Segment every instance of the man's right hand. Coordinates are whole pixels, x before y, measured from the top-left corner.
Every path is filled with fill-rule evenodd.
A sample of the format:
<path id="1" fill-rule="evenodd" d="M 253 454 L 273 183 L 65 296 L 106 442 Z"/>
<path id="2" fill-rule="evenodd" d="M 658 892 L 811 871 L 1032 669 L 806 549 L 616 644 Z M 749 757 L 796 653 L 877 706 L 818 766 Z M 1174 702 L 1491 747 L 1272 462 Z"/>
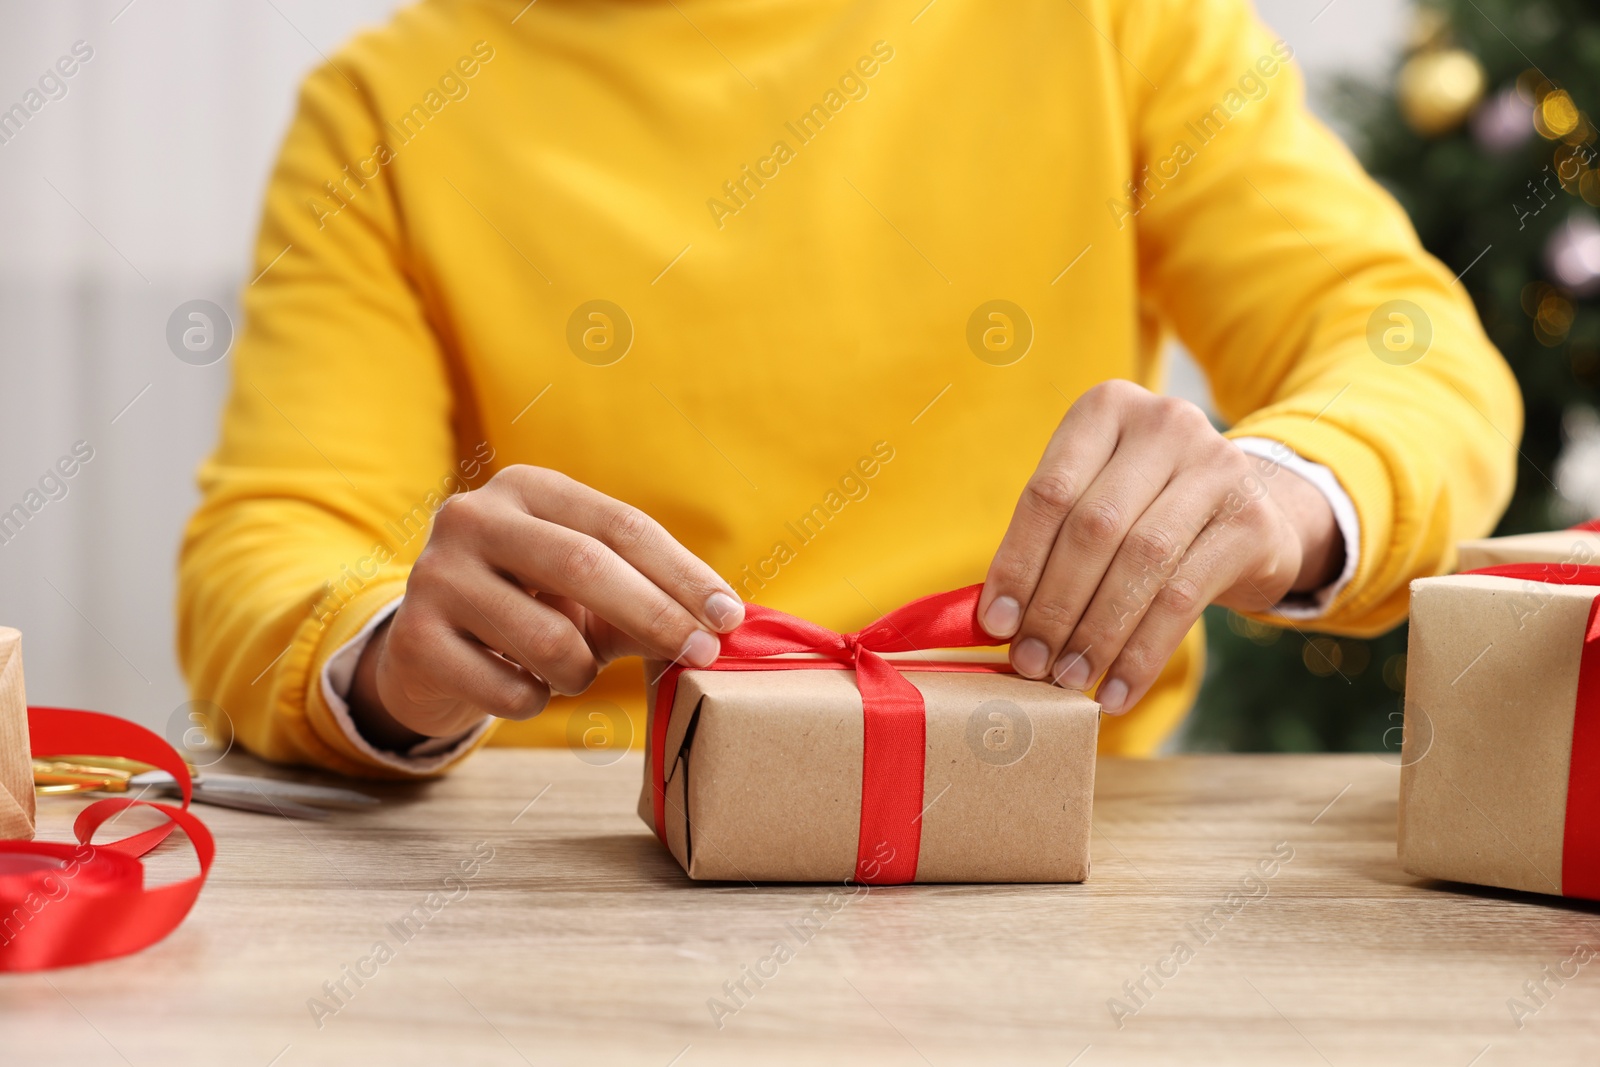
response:
<path id="1" fill-rule="evenodd" d="M 503 469 L 481 488 L 452 496 L 437 514 L 427 545 L 411 570 L 403 603 L 362 652 L 351 693 L 351 710 L 363 735 L 382 748 L 401 749 L 426 737 L 454 736 L 478 724 L 486 714 L 520 721 L 538 715 L 553 694 L 574 695 L 586 690 L 602 667 L 622 656 L 643 655 L 702 667 L 715 661 L 721 646 L 717 636 L 742 623 L 745 608 L 728 584 L 644 513 L 551 470 L 516 464 Z"/>

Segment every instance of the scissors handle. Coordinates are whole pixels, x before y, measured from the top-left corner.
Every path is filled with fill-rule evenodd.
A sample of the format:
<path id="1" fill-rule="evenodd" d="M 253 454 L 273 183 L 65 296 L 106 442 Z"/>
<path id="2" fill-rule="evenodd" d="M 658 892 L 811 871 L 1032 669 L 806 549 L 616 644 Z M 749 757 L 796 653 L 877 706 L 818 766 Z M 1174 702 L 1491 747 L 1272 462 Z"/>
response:
<path id="1" fill-rule="evenodd" d="M 79 763 L 63 759 L 45 759 L 32 760 L 32 773 L 36 793 L 45 795 L 84 792 L 126 792 L 131 775 L 127 770 Z"/>
<path id="2" fill-rule="evenodd" d="M 53 755 L 40 758 L 51 762 L 69 763 L 91 769 L 117 773 L 125 777 L 129 777 L 153 770 L 153 765 L 124 757 L 93 755 Z M 185 763 L 192 778 L 198 777 L 199 771 L 193 762 L 185 758 Z"/>

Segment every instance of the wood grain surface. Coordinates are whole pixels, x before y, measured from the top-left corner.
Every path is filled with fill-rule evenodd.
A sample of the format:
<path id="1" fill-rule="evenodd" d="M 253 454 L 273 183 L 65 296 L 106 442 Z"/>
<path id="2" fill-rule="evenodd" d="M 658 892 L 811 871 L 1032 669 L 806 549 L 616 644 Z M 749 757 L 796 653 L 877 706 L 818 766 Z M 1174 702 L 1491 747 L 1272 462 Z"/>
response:
<path id="1" fill-rule="evenodd" d="M 635 1064 L 655 1067 L 762 1063 L 1274 1064 L 1593 1064 L 1600 1011 L 1600 963 L 1580 964 L 1600 942 L 1600 909 L 1585 904 L 1422 881 L 1399 870 L 1393 845 L 1398 769 L 1382 756 L 1232 756 L 1101 762 L 1090 881 L 1078 886 L 918 886 L 855 892 L 841 887 L 690 883 L 634 815 L 640 756 L 595 766 L 568 752 L 490 749 L 445 782 L 381 788 L 383 808 L 316 823 L 202 808 L 220 843 L 214 874 L 192 915 L 168 940 L 136 956 L 58 972 L 0 976 L 0 1063 L 189 1064 Z M 41 837 L 65 840 L 77 801 L 41 801 Z M 151 857 L 152 880 L 175 877 L 194 863 L 181 841 Z M 724 984 L 743 980 L 750 996 L 730 997 Z M 342 980 L 349 995 L 328 996 L 324 984 Z M 358 987 L 345 965 L 372 973 Z M 463 877 L 474 854 L 493 856 Z"/>

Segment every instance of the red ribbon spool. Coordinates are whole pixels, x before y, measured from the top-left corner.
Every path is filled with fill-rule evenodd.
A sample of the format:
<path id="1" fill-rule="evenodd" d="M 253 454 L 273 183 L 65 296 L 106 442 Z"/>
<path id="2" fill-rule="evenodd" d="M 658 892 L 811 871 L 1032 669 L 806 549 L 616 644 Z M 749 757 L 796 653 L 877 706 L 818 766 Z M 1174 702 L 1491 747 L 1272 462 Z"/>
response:
<path id="1" fill-rule="evenodd" d="M 183 808 L 121 797 L 98 800 L 81 811 L 73 827 L 78 844 L 31 841 L 0 841 L 0 971 L 34 971 L 86 963 L 139 951 L 168 935 L 188 913 L 203 886 L 215 854 L 214 840 L 204 824 L 188 811 L 191 789 L 187 765 L 162 737 L 129 721 L 99 713 L 62 708 L 28 707 L 30 747 L 35 756 L 69 753 L 123 757 L 150 764 L 172 774 L 182 786 Z M 142 856 L 178 828 L 184 829 L 199 859 L 200 872 L 193 877 L 151 889 L 144 887 Z M 116 814 L 133 807 L 152 807 L 168 818 L 164 824 L 99 846 L 91 842 L 97 829 Z"/>

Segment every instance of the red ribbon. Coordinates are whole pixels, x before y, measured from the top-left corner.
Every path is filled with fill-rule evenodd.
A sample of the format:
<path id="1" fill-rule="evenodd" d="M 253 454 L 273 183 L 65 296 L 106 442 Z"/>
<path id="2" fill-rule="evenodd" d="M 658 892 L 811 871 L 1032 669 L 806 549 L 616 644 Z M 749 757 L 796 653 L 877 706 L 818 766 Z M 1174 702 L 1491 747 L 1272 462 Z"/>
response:
<path id="1" fill-rule="evenodd" d="M 185 918 L 202 888 L 215 854 L 214 840 L 202 822 L 187 811 L 192 790 L 187 766 L 175 750 L 156 733 L 123 719 L 94 712 L 45 707 L 28 707 L 30 747 L 35 756 L 70 754 L 119 756 L 147 763 L 173 774 L 182 787 L 184 808 L 120 797 L 98 800 L 81 810 L 73 828 L 79 845 L 32 841 L 0 841 L 0 971 L 32 971 L 86 963 L 136 952 L 165 937 Z M 178 828 L 185 830 L 197 854 L 200 868 L 197 876 L 151 889 L 143 886 L 143 866 L 138 859 Z M 94 833 L 108 820 L 131 807 L 151 807 L 167 816 L 164 824 L 99 846 L 91 844 Z"/>
<path id="2" fill-rule="evenodd" d="M 978 625 L 976 614 L 981 584 L 914 600 L 855 632 L 843 635 L 781 611 L 747 603 L 745 622 L 735 631 L 722 637 L 721 657 L 709 667 L 687 669 L 725 671 L 839 669 L 854 670 L 864 706 L 861 809 L 856 880 L 871 884 L 904 884 L 915 880 L 918 863 L 925 766 L 925 706 L 920 691 L 879 654 L 992 645 L 997 642 Z M 665 843 L 665 749 L 679 676 L 686 668 L 674 665 L 663 674 L 658 686 L 651 734 L 653 811 L 656 834 Z M 1012 673 L 1006 664 L 918 661 L 901 667 L 918 671 L 964 671 Z M 822 660 L 764 658 L 791 653 L 811 653 L 829 658 Z"/>
<path id="3" fill-rule="evenodd" d="M 1564 830 L 1562 870 L 1562 895 L 1600 901 L 1600 593 L 1590 604 L 1580 658 L 1578 684 L 1575 704 Z M 1600 567 L 1571 564 L 1522 563 L 1483 568 L 1462 573 L 1493 576 L 1558 585 L 1600 586 Z"/>

